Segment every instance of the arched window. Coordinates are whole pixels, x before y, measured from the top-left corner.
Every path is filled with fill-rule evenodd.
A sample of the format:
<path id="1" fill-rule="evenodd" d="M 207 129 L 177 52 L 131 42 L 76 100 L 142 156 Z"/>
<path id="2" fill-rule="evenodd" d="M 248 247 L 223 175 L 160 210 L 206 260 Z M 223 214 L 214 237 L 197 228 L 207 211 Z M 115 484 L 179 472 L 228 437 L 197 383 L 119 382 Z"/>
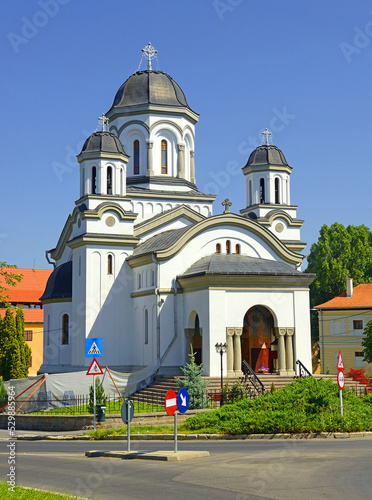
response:
<path id="1" fill-rule="evenodd" d="M 240 254 L 240 244 L 236 244 L 235 250 L 236 248 L 236 254 Z"/>
<path id="2" fill-rule="evenodd" d="M 97 192 L 97 171 L 95 166 L 93 166 L 92 169 L 92 194 L 96 194 Z"/>
<path id="3" fill-rule="evenodd" d="M 110 253 L 108 256 L 107 263 L 107 273 L 108 275 L 112 275 L 113 273 L 113 257 Z"/>
<path id="4" fill-rule="evenodd" d="M 145 309 L 144 316 L 144 320 L 145 340 L 145 344 L 148 344 L 148 325 L 148 311 L 149 310 Z"/>
<path id="5" fill-rule="evenodd" d="M 107 194 L 111 195 L 112 193 L 112 167 L 110 166 L 108 167 L 107 168 Z"/>
<path id="6" fill-rule="evenodd" d="M 161 173 L 163 174 L 167 174 L 167 142 L 166 140 L 162 140 L 161 143 Z"/>
<path id="7" fill-rule="evenodd" d="M 139 174 L 139 156 L 140 150 L 139 141 L 137 140 L 135 140 L 133 144 L 133 169 L 134 167 L 133 173 L 136 174 L 134 175 Z"/>
<path id="8" fill-rule="evenodd" d="M 231 244 L 230 240 L 227 240 L 226 243 L 226 253 L 229 254 L 231 253 Z"/>
<path id="9" fill-rule="evenodd" d="M 216 245 L 216 253 L 219 253 L 217 254 L 221 253 L 221 245 L 222 244 L 218 243 Z"/>
<path id="10" fill-rule="evenodd" d="M 69 343 L 69 318 L 68 314 L 64 314 L 62 318 L 62 345 L 68 345 Z"/>
<path id="11" fill-rule="evenodd" d="M 252 182 L 253 181 L 249 180 L 248 187 L 248 204 L 249 206 L 253 204 L 252 201 Z"/>
<path id="12" fill-rule="evenodd" d="M 155 284 L 155 272 L 152 268 L 151 273 L 151 286 L 154 286 Z"/>
<path id="13" fill-rule="evenodd" d="M 118 193 L 122 196 L 124 195 L 123 182 L 123 168 L 121 168 L 120 171 L 120 193 Z"/>
<path id="14" fill-rule="evenodd" d="M 142 277 L 140 272 L 138 275 L 138 288 L 139 290 L 142 286 Z"/>
<path id="15" fill-rule="evenodd" d="M 278 177 L 276 177 L 275 180 L 274 185 L 275 183 L 275 204 L 279 204 L 280 202 L 280 182 Z"/>
<path id="16" fill-rule="evenodd" d="M 260 203 L 265 203 L 265 181 L 262 177 L 260 180 L 260 189 L 259 193 L 260 199 Z"/>

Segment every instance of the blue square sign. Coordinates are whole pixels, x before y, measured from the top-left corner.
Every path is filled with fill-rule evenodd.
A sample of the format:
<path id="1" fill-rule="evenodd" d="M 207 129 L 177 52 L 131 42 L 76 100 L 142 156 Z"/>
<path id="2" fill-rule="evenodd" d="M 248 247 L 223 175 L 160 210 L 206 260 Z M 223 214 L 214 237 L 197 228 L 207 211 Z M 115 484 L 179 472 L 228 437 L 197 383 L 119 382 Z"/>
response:
<path id="1" fill-rule="evenodd" d="M 86 338 L 86 357 L 102 357 L 103 355 L 103 339 L 101 338 Z"/>

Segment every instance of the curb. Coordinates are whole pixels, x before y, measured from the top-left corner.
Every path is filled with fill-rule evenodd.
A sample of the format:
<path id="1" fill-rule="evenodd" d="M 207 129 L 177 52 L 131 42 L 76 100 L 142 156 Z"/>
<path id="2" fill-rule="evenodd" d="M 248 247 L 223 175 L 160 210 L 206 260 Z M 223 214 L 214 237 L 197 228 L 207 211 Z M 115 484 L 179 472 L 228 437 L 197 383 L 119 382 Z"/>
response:
<path id="1" fill-rule="evenodd" d="M 246 434 L 238 435 L 216 434 L 178 434 L 178 441 L 225 440 L 272 440 L 277 439 L 281 440 L 294 439 L 328 439 L 332 438 L 336 439 L 359 438 L 372 438 L 372 432 L 356 432 L 352 433 L 332 432 L 306 433 L 291 434 L 289 433 L 265 434 Z M 54 436 L 48 435 L 27 434 L 20 435 L 15 439 L 19 441 L 24 440 L 32 441 L 33 440 L 49 440 L 58 441 L 71 440 L 90 441 L 127 440 L 127 434 L 109 436 L 98 440 L 86 435 L 76 435 Z M 141 441 L 152 440 L 174 440 L 174 434 L 131 434 L 131 440 Z"/>

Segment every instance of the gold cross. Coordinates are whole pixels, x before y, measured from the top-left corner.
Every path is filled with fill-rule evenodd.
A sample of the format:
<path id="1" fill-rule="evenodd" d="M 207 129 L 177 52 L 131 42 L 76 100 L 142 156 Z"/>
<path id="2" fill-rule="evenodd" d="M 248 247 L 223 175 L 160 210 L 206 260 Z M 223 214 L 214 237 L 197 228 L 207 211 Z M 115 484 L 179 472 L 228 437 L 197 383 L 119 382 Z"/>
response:
<path id="1" fill-rule="evenodd" d="M 233 204 L 229 201 L 229 199 L 227 198 L 220 204 L 225 207 L 225 209 L 223 213 L 230 213 L 229 207 Z"/>

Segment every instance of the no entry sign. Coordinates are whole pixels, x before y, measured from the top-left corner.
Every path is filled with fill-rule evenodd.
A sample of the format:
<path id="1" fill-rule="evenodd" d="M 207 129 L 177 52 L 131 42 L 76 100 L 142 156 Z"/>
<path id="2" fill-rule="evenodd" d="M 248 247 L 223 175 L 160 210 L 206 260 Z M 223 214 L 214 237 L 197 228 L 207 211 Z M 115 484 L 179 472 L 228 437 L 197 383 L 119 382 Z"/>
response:
<path id="1" fill-rule="evenodd" d="M 173 416 L 177 408 L 177 396 L 174 390 L 170 389 L 166 394 L 165 399 L 165 409 L 168 415 Z"/>
<path id="2" fill-rule="evenodd" d="M 342 390 L 343 390 L 345 386 L 345 379 L 344 374 L 342 370 L 341 369 L 338 373 L 337 378 L 338 385 L 341 391 Z"/>

